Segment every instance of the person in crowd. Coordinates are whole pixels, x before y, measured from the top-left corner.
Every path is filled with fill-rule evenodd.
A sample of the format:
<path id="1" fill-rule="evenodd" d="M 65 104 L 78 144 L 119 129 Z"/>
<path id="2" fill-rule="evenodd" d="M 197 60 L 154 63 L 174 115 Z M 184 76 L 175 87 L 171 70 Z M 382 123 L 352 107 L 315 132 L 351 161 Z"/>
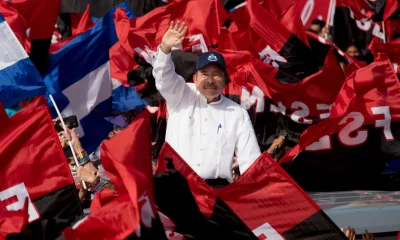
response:
<path id="1" fill-rule="evenodd" d="M 308 29 L 307 30 L 315 33 L 319 35 L 321 34 L 323 29 L 325 28 L 326 24 L 324 21 L 318 19 L 314 19 L 311 23 Z M 327 29 L 323 30 L 326 31 L 326 30 Z"/>
<path id="2" fill-rule="evenodd" d="M 175 67 L 171 59 L 171 49 L 175 46 L 181 44 L 188 28 L 185 23 L 171 21 L 170 26 L 164 35 L 161 43 L 158 48 L 154 62 L 153 75 L 155 79 L 157 88 L 166 100 L 168 112 L 168 120 L 166 140 L 182 157 L 210 186 L 217 187 L 227 186 L 232 180 L 232 172 L 233 158 L 235 153 L 239 166 L 240 172 L 244 172 L 260 155 L 260 151 L 254 131 L 247 111 L 239 105 L 222 95 L 222 91 L 229 81 L 223 56 L 216 52 L 209 52 L 201 54 L 198 59 L 193 77 L 193 83 L 186 83 L 184 79 L 175 72 Z"/>
<path id="3" fill-rule="evenodd" d="M 110 189 L 114 189 L 112 184 L 101 164 L 96 167 L 94 163 L 90 159 L 83 148 L 79 140 L 79 134 L 75 134 L 75 129 L 68 129 L 67 127 L 66 131 L 62 131 L 58 133 L 61 145 L 64 149 L 65 154 L 73 177 L 76 185 L 79 190 L 79 196 L 82 201 L 86 199 L 87 192 L 94 194 L 100 190 L 104 188 Z M 77 166 L 70 148 L 69 147 L 69 141 L 71 141 L 74 150 L 77 156 L 80 167 Z M 82 180 L 87 184 L 87 190 L 84 190 L 82 186 Z M 55 122 L 58 120 L 56 118 Z"/>
<path id="4" fill-rule="evenodd" d="M 356 233 L 355 229 L 349 226 L 348 228 L 347 226 L 346 232 L 342 226 L 341 231 L 345 233 L 346 237 L 350 240 L 356 240 Z M 362 240 L 375 240 L 374 234 L 369 232 L 368 230 L 365 230 L 364 233 L 361 234 Z"/>
<path id="5" fill-rule="evenodd" d="M 346 50 L 346 53 L 351 56 L 356 58 L 360 56 L 361 55 L 359 47 L 355 46 L 357 45 L 353 43 L 349 45 Z"/>

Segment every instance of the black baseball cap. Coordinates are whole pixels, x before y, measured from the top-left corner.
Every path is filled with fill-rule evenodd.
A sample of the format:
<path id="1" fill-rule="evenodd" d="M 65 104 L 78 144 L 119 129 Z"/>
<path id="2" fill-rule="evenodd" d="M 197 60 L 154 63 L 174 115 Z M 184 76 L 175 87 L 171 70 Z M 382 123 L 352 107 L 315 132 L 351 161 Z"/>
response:
<path id="1" fill-rule="evenodd" d="M 224 58 L 220 53 L 214 52 L 205 52 L 207 53 L 202 53 L 198 58 L 196 66 L 196 71 L 200 69 L 209 64 L 216 64 L 220 66 L 225 72 L 226 70 L 226 66 Z"/>

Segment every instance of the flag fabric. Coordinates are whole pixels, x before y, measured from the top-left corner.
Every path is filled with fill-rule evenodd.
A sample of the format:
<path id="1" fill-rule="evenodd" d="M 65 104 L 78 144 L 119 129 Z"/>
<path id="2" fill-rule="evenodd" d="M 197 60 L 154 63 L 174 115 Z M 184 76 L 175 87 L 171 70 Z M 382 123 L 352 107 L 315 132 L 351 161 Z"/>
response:
<path id="1" fill-rule="evenodd" d="M 3 180 L 0 185 L 0 208 L 9 211 L 15 211 L 23 209 L 26 197 L 29 216 L 29 233 L 32 239 L 55 239 L 65 227 L 72 223 L 82 212 L 75 185 L 48 110 L 44 97 L 38 97 L 17 113 L 7 122 L 5 127 L 0 129 L 0 140 L 1 150 L 0 175 Z M 24 224 L 15 222 L 14 224 Z"/>
<path id="2" fill-rule="evenodd" d="M 93 26 L 93 22 L 91 17 L 90 14 L 90 4 L 88 4 L 86 9 L 84 13 L 82 14 L 76 13 L 72 13 L 70 14 L 71 20 L 71 27 L 72 35 L 77 35 L 84 32 L 89 29 Z"/>
<path id="3" fill-rule="evenodd" d="M 371 41 L 374 36 L 378 38 L 382 41 L 386 40 L 385 39 L 385 34 L 383 33 L 382 22 L 372 22 L 372 20 L 367 18 L 357 19 L 351 9 L 346 5 L 340 1 L 336 1 L 336 5 L 333 20 L 331 27 L 331 33 L 333 38 L 333 42 L 341 49 L 345 51 L 352 44 L 356 44 L 358 48 L 360 48 L 361 53 L 365 56 L 367 48 Z"/>
<path id="4" fill-rule="evenodd" d="M 26 26 L 24 20 L 17 10 L 8 5 L 5 1 L 1 1 L 0 4 L 0 12 L 16 36 L 18 40 L 25 50 L 29 51 L 27 44 Z"/>
<path id="5" fill-rule="evenodd" d="M 354 66 L 358 68 L 360 68 L 366 65 L 365 62 L 362 62 L 356 59 L 345 52 L 344 52 L 332 42 L 326 39 L 321 37 L 314 33 L 309 31 L 306 32 L 306 33 L 308 37 L 314 39 L 314 40 L 319 42 L 324 45 L 331 46 L 329 47 L 335 49 L 337 53 L 346 59 L 350 63 L 354 63 Z"/>
<path id="6" fill-rule="evenodd" d="M 27 54 L 1 14 L 0 15 L 0 57 L 0 100 L 6 108 L 10 107 L 24 100 L 43 94 L 46 90 L 42 79 L 39 73 L 29 58 Z"/>
<path id="7" fill-rule="evenodd" d="M 92 16 L 95 18 L 99 18 L 103 16 L 112 8 L 121 3 L 121 0 L 101 0 L 97 1 L 83 0 L 70 0 L 68 1 L 62 1 L 62 4 L 60 12 L 65 13 L 75 12 L 80 13 L 84 12 L 87 4 L 90 3 L 92 7 Z M 124 0 L 128 5 L 134 12 L 138 16 L 142 16 L 157 7 L 165 5 L 171 1 L 163 0 L 147 0 L 143 1 L 129 0 Z"/>
<path id="8" fill-rule="evenodd" d="M 49 53 L 54 53 L 56 52 L 69 42 L 78 35 L 92 28 L 93 24 L 92 19 L 90 16 L 90 4 L 88 4 L 87 8 L 83 14 L 75 13 L 70 13 L 69 15 L 70 25 L 71 31 L 71 35 L 50 45 Z"/>
<path id="9" fill-rule="evenodd" d="M 297 143 L 302 132 L 309 126 L 329 117 L 329 110 L 330 106 L 335 100 L 336 96 L 345 80 L 343 73 L 333 51 L 329 53 L 325 61 L 323 70 L 311 76 L 300 81 L 291 80 L 292 77 L 269 65 L 259 60 L 252 58 L 250 52 L 226 51 L 222 52 L 226 61 L 231 82 L 224 90 L 224 94 L 247 110 L 253 125 L 259 145 L 262 150 L 267 150 L 272 142 L 277 136 L 282 135 L 286 136 L 287 143 L 293 146 Z M 298 82 L 289 84 L 282 83 L 276 80 L 277 76 L 285 77 L 288 82 Z"/>
<path id="10" fill-rule="evenodd" d="M 134 239 L 166 239 L 154 202 L 152 176 L 150 122 L 147 113 L 140 116 L 123 131 L 110 140 L 104 142 L 101 149 L 102 163 L 103 166 L 118 192 L 117 194 L 104 189 L 100 194 L 100 199 L 95 202 L 97 206 L 95 210 L 85 219 L 77 224 L 72 228 L 67 229 L 64 234 L 69 239 L 85 239 L 88 237 L 92 238 L 113 239 L 124 239 L 130 236 Z"/>
<path id="11" fill-rule="evenodd" d="M 399 100 L 400 89 L 397 78 L 394 72 L 389 59 L 382 55 L 377 61 L 356 71 L 347 79 L 330 111 L 330 118 L 308 128 L 300 138 L 299 142 L 279 163 L 283 164 L 290 162 L 287 168 L 292 177 L 307 191 L 328 191 L 352 189 L 391 188 L 390 181 L 386 182 L 382 174 L 385 169 L 386 163 L 399 157 L 399 144 L 397 135 L 399 124 Z"/>
<path id="12" fill-rule="evenodd" d="M 176 230 L 185 235 L 188 231 L 196 237 L 206 237 L 205 239 L 216 239 L 220 236 L 227 236 L 231 239 L 299 239 L 307 238 L 320 239 L 347 239 L 340 230 L 309 197 L 266 152 L 258 158 L 243 175 L 226 187 L 213 189 L 204 182 L 172 148 L 167 142 L 160 154 L 155 177 L 155 187 L 156 203 L 160 210 L 176 224 Z M 192 194 L 182 193 L 189 187 Z M 196 216 L 196 208 L 201 211 L 201 216 Z M 192 221 L 185 224 L 189 216 Z M 176 212 L 177 207 L 182 213 Z M 168 187 L 172 182 L 174 187 Z M 193 201 L 195 205 L 191 206 Z"/>
<path id="13" fill-rule="evenodd" d="M 222 35 L 219 44 L 219 50 L 228 49 L 250 51 L 258 58 L 283 72 L 300 80 L 319 71 L 323 64 L 323 60 L 319 59 L 311 50 L 307 45 L 281 23 L 270 13 L 266 10 L 255 0 L 249 0 L 245 7 L 241 7 L 228 14 L 234 24 L 229 27 L 227 32 Z"/>
<path id="14" fill-rule="evenodd" d="M 88 153 L 93 152 L 106 137 L 113 128 L 112 124 L 104 119 L 114 111 L 128 110 L 136 108 L 143 108 L 144 104 L 133 88 L 126 89 L 119 83 L 111 80 L 109 67 L 109 35 L 107 27 L 102 28 L 96 27 L 80 35 L 75 38 L 56 53 L 49 56 L 49 67 L 44 79 L 46 85 L 48 89 L 48 94 L 52 94 L 55 101 L 63 117 L 76 115 L 80 126 L 76 129 L 80 136 L 80 140 L 83 146 Z M 56 116 L 55 110 L 53 104 L 48 103 L 52 110 L 53 116 Z"/>
<path id="15" fill-rule="evenodd" d="M 61 0 L 12 0 L 4 2 L 8 5 L 17 10 L 24 20 L 26 24 L 28 36 L 30 40 L 37 39 L 51 39 L 54 31 L 54 27 L 56 23 L 58 13 L 60 6 Z"/>
<path id="16" fill-rule="evenodd" d="M 0 239 L 7 239 L 7 236 L 21 233 L 28 222 L 29 215 L 28 212 L 28 199 L 25 199 L 23 207 L 21 210 L 11 211 L 7 210 L 3 211 L 0 211 Z"/>
<path id="17" fill-rule="evenodd" d="M 307 0 L 296 0 L 297 5 L 299 9 L 300 15 L 303 23 L 306 28 L 308 28 L 313 20 L 318 19 L 323 21 L 327 23 L 329 22 L 335 7 L 334 5 L 335 1 L 319 1 L 316 5 L 316 2 L 311 2 Z"/>
<path id="18" fill-rule="evenodd" d="M 387 42 L 389 42 L 396 39 L 400 37 L 400 20 L 396 20 L 398 19 L 394 20 L 387 20 L 383 23 L 385 23 L 385 30 L 386 38 Z"/>
<path id="19" fill-rule="evenodd" d="M 9 119 L 8 115 L 5 109 L 4 108 L 2 103 L 0 101 L 0 122 L 3 123 L 7 122 Z"/>
<path id="20" fill-rule="evenodd" d="M 376 58 L 380 55 L 378 54 L 384 54 L 388 56 L 392 64 L 392 66 L 398 77 L 400 80 L 400 39 L 396 39 L 385 44 L 380 42 L 377 38 L 373 38 L 369 46 L 369 48 L 372 52 Z"/>
<path id="21" fill-rule="evenodd" d="M 366 18 L 371 19 L 375 22 L 380 22 L 385 21 L 389 19 L 395 19 L 399 18 L 399 14 L 398 9 L 399 11 L 400 3 L 396 0 L 366 0 L 368 1 L 360 0 L 340 0 L 343 4 L 350 7 L 354 15 L 358 19 Z"/>
<path id="22" fill-rule="evenodd" d="M 304 43 L 309 46 L 308 39 L 306 35 L 305 28 L 301 19 L 297 4 L 295 0 L 279 1 L 273 1 L 263 0 L 261 4 L 265 9 L 269 12 L 281 23 L 286 26 L 286 28 L 294 34 Z"/>
<path id="23" fill-rule="evenodd" d="M 157 8 L 142 17 L 134 18 L 129 21 L 122 11 L 117 12 L 115 17 L 117 28 L 118 39 L 121 44 L 122 48 L 119 53 L 119 58 L 124 57 L 124 64 L 130 63 L 128 66 L 121 66 L 121 70 L 124 74 L 129 71 L 137 65 L 132 58 L 135 54 L 141 55 L 147 62 L 151 64 L 154 58 L 155 53 L 164 33 L 167 31 L 171 20 L 178 20 L 185 21 L 188 25 L 188 33 L 183 41 L 183 46 L 177 46 L 183 50 L 195 52 L 197 51 L 206 52 L 212 48 L 216 48 L 218 43 L 218 36 L 220 32 L 220 28 L 227 19 L 226 13 L 220 1 L 212 0 L 192 0 L 188 1 L 174 1 L 165 6 Z M 129 31 L 126 30 L 130 27 Z"/>

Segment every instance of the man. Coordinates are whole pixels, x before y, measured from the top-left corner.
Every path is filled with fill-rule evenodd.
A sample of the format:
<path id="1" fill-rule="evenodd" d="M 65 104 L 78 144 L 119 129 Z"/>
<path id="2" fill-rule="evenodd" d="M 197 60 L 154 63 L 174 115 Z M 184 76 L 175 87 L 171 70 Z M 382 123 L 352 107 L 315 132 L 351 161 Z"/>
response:
<path id="1" fill-rule="evenodd" d="M 171 58 L 171 48 L 181 44 L 187 31 L 187 25 L 178 21 L 175 25 L 173 21 L 165 34 L 158 49 L 156 58 L 153 65 L 153 75 L 155 79 L 157 88 L 166 100 L 169 117 L 167 127 L 166 140 L 199 175 L 211 186 L 218 187 L 228 185 L 232 181 L 232 166 L 235 153 L 242 174 L 259 156 L 260 152 L 255 134 L 248 115 L 247 111 L 237 104 L 226 98 L 221 93 L 229 80 L 225 67 L 225 61 L 221 54 L 213 52 L 204 53 L 200 55 L 196 66 L 196 71 L 193 77 L 193 83 L 185 83 L 184 79 L 175 73 L 175 68 Z"/>

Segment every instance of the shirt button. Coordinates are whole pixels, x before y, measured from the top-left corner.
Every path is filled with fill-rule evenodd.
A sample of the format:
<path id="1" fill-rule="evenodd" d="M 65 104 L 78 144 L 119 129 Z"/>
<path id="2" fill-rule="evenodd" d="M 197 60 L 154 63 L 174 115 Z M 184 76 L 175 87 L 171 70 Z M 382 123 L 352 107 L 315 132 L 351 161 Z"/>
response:
<path id="1" fill-rule="evenodd" d="M 207 134 L 205 133 L 201 134 L 204 136 Z"/>
<path id="2" fill-rule="evenodd" d="M 203 151 L 203 148 L 201 148 L 200 151 Z"/>
<path id="3" fill-rule="evenodd" d="M 197 164 L 198 167 L 200 167 L 200 164 Z"/>
<path id="4" fill-rule="evenodd" d="M 205 120 L 207 123 L 207 118 Z"/>

